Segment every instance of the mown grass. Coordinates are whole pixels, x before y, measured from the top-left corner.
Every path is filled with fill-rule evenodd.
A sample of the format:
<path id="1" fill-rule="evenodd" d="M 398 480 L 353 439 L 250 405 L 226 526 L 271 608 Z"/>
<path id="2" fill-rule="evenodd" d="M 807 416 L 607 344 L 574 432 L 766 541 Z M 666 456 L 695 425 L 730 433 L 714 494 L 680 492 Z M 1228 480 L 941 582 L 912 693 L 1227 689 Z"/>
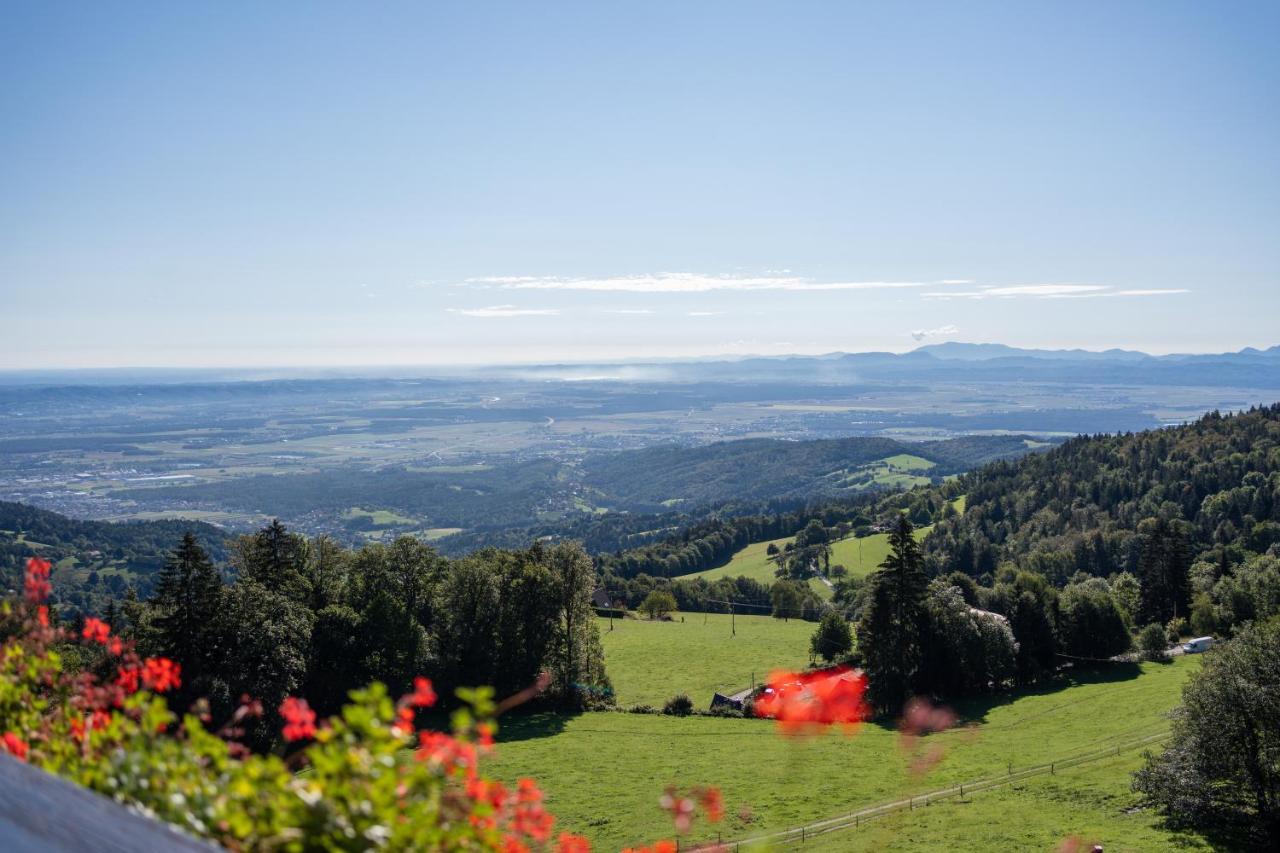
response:
<path id="1" fill-rule="evenodd" d="M 1072 836 L 1084 842 L 1084 851 L 1099 843 L 1110 853 L 1170 850 L 1212 850 L 1215 846 L 1195 833 L 1169 831 L 1154 811 L 1140 808 L 1139 798 L 1130 791 L 1131 774 L 1145 762 L 1141 750 L 1123 754 L 960 799 L 949 799 L 866 823 L 857 828 L 806 840 L 804 849 L 816 853 L 836 853 L 840 851 L 929 851 L 1056 850 Z"/>
<path id="2" fill-rule="evenodd" d="M 650 704 L 659 707 L 676 694 L 687 693 L 697 708 L 708 709 L 714 692 L 732 693 L 750 686 L 753 673 L 757 680 L 764 680 L 773 668 L 801 668 L 807 664 L 809 640 L 817 625 L 797 619 L 785 621 L 767 616 L 752 616 L 691 613 L 674 615 L 676 621 L 614 620 L 611 632 L 608 619 L 599 620 L 608 671 L 620 705 Z M 736 627 L 736 636 L 731 635 L 731 625 Z"/>
<path id="3" fill-rule="evenodd" d="M 942 759 L 927 772 L 915 776 L 894 728 L 867 723 L 849 737 L 835 732 L 812 738 L 782 737 L 769 721 L 698 717 L 682 718 L 602 712 L 573 716 L 542 715 L 505 719 L 491 767 L 500 777 L 537 776 L 547 794 L 547 804 L 566 828 L 586 833 L 603 851 L 671 835 L 671 824 L 656 802 L 666 786 L 718 785 L 725 797 L 726 819 L 717 827 L 698 826 L 689 841 L 712 839 L 717 832 L 736 839 L 790 827 L 931 790 L 1127 742 L 1167 726 L 1166 713 L 1177 703 L 1185 677 L 1200 661 L 1188 657 L 1169 664 L 1124 665 L 1080 674 L 1064 686 L 964 703 L 958 708 L 968 725 L 921 739 L 919 749 L 943 748 Z M 897 825 L 940 848 L 964 842 L 976 848 L 991 838 L 1011 838 L 1011 843 L 986 844 L 982 849 L 1054 849 L 1038 841 L 1070 828 L 1108 833 L 1106 839 L 1131 849 L 1159 849 L 1165 842 L 1144 843 L 1153 830 L 1148 819 L 1123 820 L 1124 809 L 1133 804 L 1123 763 L 1103 773 L 1090 763 L 1075 773 L 1021 785 L 1017 791 L 972 795 L 982 813 L 969 817 L 970 805 L 930 806 L 943 816 L 953 809 L 957 823 L 914 814 Z M 1070 794 L 1070 777 L 1097 781 L 1097 788 Z M 845 832 L 829 849 L 847 849 L 862 837 Z M 1052 811 L 1057 798 L 1072 805 L 1058 814 Z"/>

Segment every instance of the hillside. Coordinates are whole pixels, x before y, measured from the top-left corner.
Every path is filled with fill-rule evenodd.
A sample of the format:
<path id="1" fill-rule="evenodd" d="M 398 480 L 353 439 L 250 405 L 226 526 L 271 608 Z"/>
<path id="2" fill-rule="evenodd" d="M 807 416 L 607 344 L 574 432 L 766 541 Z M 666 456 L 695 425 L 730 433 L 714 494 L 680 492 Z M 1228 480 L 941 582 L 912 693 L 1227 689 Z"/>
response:
<path id="1" fill-rule="evenodd" d="M 973 436 L 918 444 L 884 438 L 864 437 L 797 442 L 768 439 L 748 439 L 699 447 L 655 447 L 621 454 L 592 457 L 583 463 L 583 482 L 623 506 L 658 506 L 672 502 L 695 504 L 729 499 L 744 500 L 847 493 L 869 488 L 902 485 L 893 479 L 876 481 L 885 460 L 897 460 L 900 473 L 927 472 L 930 478 L 955 473 L 995 460 L 1024 454 L 1039 445 L 1024 436 Z"/>
<path id="2" fill-rule="evenodd" d="M 963 476 L 956 485 L 968 495 L 964 514 L 940 522 L 925 544 L 938 569 L 978 575 L 991 571 L 1008 558 L 1038 569 L 1059 582 L 1076 571 L 1105 576 L 1121 570 L 1134 571 L 1139 557 L 1139 527 L 1145 518 L 1162 518 L 1183 523 L 1182 531 L 1194 553 L 1221 547 L 1220 560 L 1235 561 L 1243 550 L 1262 553 L 1280 541 L 1280 404 L 1231 415 L 1212 413 L 1184 426 L 1133 434 L 1076 438 L 1048 452 L 991 464 Z"/>
<path id="3" fill-rule="evenodd" d="M 70 519 L 60 514 L 17 503 L 0 501 L 0 571 L 8 588 L 18 587 L 22 564 L 32 555 L 42 556 L 56 565 L 54 578 L 58 602 L 96 613 L 108 598 L 120 598 L 131 585 L 144 597 L 149 591 L 153 574 L 163 565 L 166 556 L 189 530 L 194 533 L 216 561 L 226 561 L 225 531 L 207 523 L 182 520 L 163 520 L 116 523 Z"/>

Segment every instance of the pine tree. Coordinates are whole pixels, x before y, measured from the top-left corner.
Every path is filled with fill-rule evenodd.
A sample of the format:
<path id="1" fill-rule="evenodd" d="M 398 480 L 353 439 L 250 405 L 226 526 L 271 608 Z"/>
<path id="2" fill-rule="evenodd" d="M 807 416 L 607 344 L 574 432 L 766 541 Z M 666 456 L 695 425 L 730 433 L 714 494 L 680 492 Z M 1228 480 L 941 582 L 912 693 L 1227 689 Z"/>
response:
<path id="1" fill-rule="evenodd" d="M 158 576 L 154 595 L 150 603 L 153 613 L 154 641 L 160 652 L 181 664 L 186 675 L 184 682 L 194 684 L 206 670 L 211 650 L 208 641 L 211 634 L 211 624 L 217 615 L 221 599 L 222 585 L 220 575 L 192 533 L 187 532 L 180 545 L 170 554 Z"/>
<path id="2" fill-rule="evenodd" d="M 922 657 L 921 640 L 925 619 L 924 599 L 927 586 L 922 554 L 913 534 L 913 527 L 905 515 L 900 515 L 896 526 L 889 536 L 890 553 L 869 579 L 870 589 L 858 631 L 858 640 L 869 682 L 869 697 L 879 712 L 896 713 L 915 690 Z"/>
<path id="3" fill-rule="evenodd" d="M 311 586 L 307 574 L 307 543 L 303 537 L 289 532 L 278 519 L 274 519 L 254 535 L 241 537 L 236 544 L 236 561 L 242 577 L 254 581 L 299 603 L 308 603 L 311 597 Z"/>

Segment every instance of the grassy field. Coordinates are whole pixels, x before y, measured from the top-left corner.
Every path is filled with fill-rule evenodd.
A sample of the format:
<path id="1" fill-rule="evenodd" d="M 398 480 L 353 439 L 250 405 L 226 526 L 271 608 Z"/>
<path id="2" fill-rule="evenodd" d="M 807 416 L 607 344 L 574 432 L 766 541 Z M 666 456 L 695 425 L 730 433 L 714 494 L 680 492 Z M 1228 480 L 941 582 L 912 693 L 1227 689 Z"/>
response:
<path id="1" fill-rule="evenodd" d="M 764 680 L 773 668 L 801 668 L 808 663 L 808 644 L 817 625 L 799 620 L 784 621 L 767 616 L 735 616 L 736 636 L 731 636 L 731 620 L 727 614 L 675 614 L 676 621 L 614 620 L 611 632 L 608 619 L 599 620 L 607 667 L 620 705 L 650 704 L 659 707 L 677 693 L 688 693 L 696 708 L 709 708 L 713 692 L 732 693 L 750 686 L 753 672 L 757 680 Z"/>
<path id="2" fill-rule="evenodd" d="M 391 511 L 382 509 L 368 510 L 357 507 L 352 507 L 344 514 L 343 518 L 348 520 L 362 517 L 370 519 L 373 524 L 379 526 L 402 525 L 411 525 L 416 523 L 416 519 L 408 518 Z"/>
<path id="3" fill-rule="evenodd" d="M 729 562 L 723 566 L 684 576 L 688 578 L 702 577 L 711 580 L 723 577 L 745 576 L 767 584 L 775 582 L 775 564 L 769 561 L 767 553 L 768 545 L 775 544 L 780 550 L 795 537 L 784 537 L 778 539 L 752 543 L 735 553 Z M 864 576 L 873 571 L 889 555 L 888 534 L 881 533 L 859 538 L 851 536 L 832 544 L 831 565 L 842 565 L 854 576 Z M 831 591 L 817 579 L 811 579 L 810 584 L 824 598 L 831 598 Z M 965 495 L 950 501 L 959 513 L 963 513 L 966 505 Z M 932 529 L 931 525 L 916 528 L 915 535 L 918 542 Z"/>
<path id="4" fill-rule="evenodd" d="M 712 580 L 722 577 L 746 576 L 768 585 L 775 581 L 775 564 L 769 561 L 766 551 L 770 543 L 782 548 L 794 537 L 785 538 L 750 544 L 734 554 L 729 563 L 716 568 L 685 576 L 689 578 L 701 577 Z M 865 576 L 874 570 L 887 556 L 889 551 L 888 534 L 881 533 L 859 538 L 851 536 L 832 544 L 831 565 L 844 565 L 852 576 Z M 831 591 L 817 579 L 810 579 L 810 585 L 825 598 L 830 598 Z M 932 529 L 932 525 L 916 528 L 915 535 L 918 542 Z"/>
<path id="5" fill-rule="evenodd" d="M 1144 763 L 1141 751 L 1132 752 L 960 799 L 952 799 L 869 822 L 860 827 L 805 841 L 804 850 L 816 853 L 837 853 L 841 851 L 924 851 L 1057 850 L 1065 838 L 1078 837 L 1090 847 L 1099 842 L 1108 851 L 1212 850 L 1214 846 L 1196 834 L 1167 831 L 1153 812 L 1133 808 L 1137 798 L 1129 792 L 1130 775 Z"/>
<path id="6" fill-rule="evenodd" d="M 965 703 L 957 708 L 967 725 L 925 738 L 917 749 L 942 748 L 942 759 L 927 772 L 916 776 L 892 726 L 865 725 L 849 737 L 835 732 L 812 738 L 783 737 L 769 721 L 695 717 L 677 718 L 619 713 L 517 717 L 504 721 L 492 769 L 503 778 L 536 775 L 546 792 L 548 806 L 567 828 L 588 834 L 602 851 L 671 835 L 671 824 L 656 802 L 665 786 L 719 785 L 725 798 L 726 819 L 713 830 L 695 830 L 689 841 L 714 837 L 715 830 L 736 839 L 787 828 L 875 804 L 1086 752 L 1095 748 L 1124 744 L 1167 727 L 1166 712 L 1177 703 L 1184 678 L 1200 661 L 1184 657 L 1171 664 L 1124 665 L 1098 673 L 1083 673 L 1065 686 Z M 1000 790 L 971 795 L 971 803 L 941 804 L 858 831 L 844 832 L 823 841 L 827 850 L 882 848 L 891 844 L 900 849 L 1051 849 L 1068 833 L 1104 835 L 1109 850 L 1169 848 L 1173 843 L 1147 813 L 1125 814 L 1135 804 L 1126 777 L 1136 758 L 1126 755 Z"/>

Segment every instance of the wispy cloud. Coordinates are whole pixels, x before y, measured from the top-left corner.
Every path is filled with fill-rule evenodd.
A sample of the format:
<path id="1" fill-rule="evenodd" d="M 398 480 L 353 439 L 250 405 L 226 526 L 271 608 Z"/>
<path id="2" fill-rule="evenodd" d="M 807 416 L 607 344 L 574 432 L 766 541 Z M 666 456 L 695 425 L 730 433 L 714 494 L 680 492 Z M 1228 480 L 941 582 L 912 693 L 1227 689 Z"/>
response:
<path id="1" fill-rule="evenodd" d="M 694 317 L 700 317 L 719 316 L 724 314 L 727 312 L 719 311 L 704 311 L 693 311 L 687 312 L 687 316 Z"/>
<path id="2" fill-rule="evenodd" d="M 480 318 L 497 318 L 531 316 L 555 316 L 561 312 L 556 309 L 533 309 L 521 308 L 507 304 L 468 309 L 458 308 L 451 308 L 445 309 L 450 313 L 458 314 L 464 316 Z"/>
<path id="3" fill-rule="evenodd" d="M 1135 296 L 1152 296 L 1187 293 L 1188 289 L 1160 289 L 1118 290 L 1108 285 L 1070 284 L 1035 284 L 1000 287 L 986 286 L 973 290 L 929 291 L 920 295 L 927 299 L 968 299 L 975 300 L 999 298 L 1006 299 L 1019 298 L 1064 299 Z"/>
<path id="4" fill-rule="evenodd" d="M 646 293 L 700 293 L 716 291 L 750 291 L 773 290 L 808 291 L 835 291 L 913 288 L 972 283 L 967 280 L 954 279 L 931 281 L 819 281 L 794 275 L 772 274 L 753 276 L 725 274 L 720 275 L 682 272 L 666 272 L 648 275 L 618 276 L 599 278 L 584 278 L 525 276 L 503 276 L 471 278 L 466 281 L 469 285 L 516 289 L 637 292 Z"/>
<path id="5" fill-rule="evenodd" d="M 603 313 L 622 315 L 651 315 L 655 313 L 653 309 L 642 308 L 640 309 L 603 309 Z"/>
<path id="6" fill-rule="evenodd" d="M 933 329 L 925 330 L 915 330 L 910 333 L 912 338 L 917 341 L 921 341 L 929 338 L 955 335 L 959 333 L 959 329 L 954 325 L 950 324 Z"/>

